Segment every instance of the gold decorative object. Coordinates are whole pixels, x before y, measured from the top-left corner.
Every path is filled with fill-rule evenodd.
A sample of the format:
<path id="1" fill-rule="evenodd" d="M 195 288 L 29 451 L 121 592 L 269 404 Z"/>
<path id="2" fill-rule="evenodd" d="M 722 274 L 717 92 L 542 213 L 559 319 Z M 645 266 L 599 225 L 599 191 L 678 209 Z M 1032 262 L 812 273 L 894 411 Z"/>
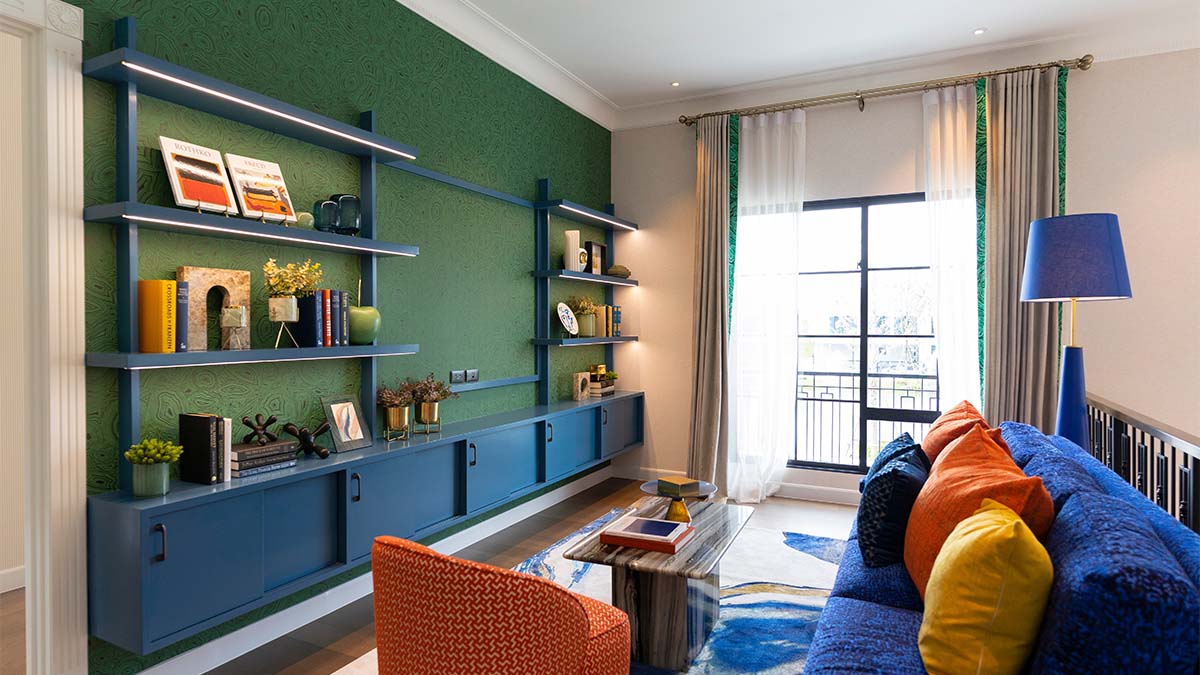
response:
<path id="1" fill-rule="evenodd" d="M 680 498 L 673 498 L 664 519 L 677 522 L 691 523 L 691 517 L 684 499 Z"/>
<path id="2" fill-rule="evenodd" d="M 410 420 L 410 415 L 411 407 L 407 406 L 394 406 L 392 407 L 385 407 L 385 437 L 388 442 L 392 441 L 405 440 L 409 438 Z"/>
<path id="3" fill-rule="evenodd" d="M 176 280 L 188 283 L 188 311 L 189 351 L 207 351 L 208 319 L 208 296 L 211 289 L 221 290 L 220 308 L 244 307 L 244 316 L 236 321 L 239 325 L 224 326 L 227 317 L 230 322 L 235 322 L 234 316 L 225 317 L 222 311 L 221 344 L 227 349 L 241 350 L 250 348 L 249 317 L 251 276 L 249 271 L 201 267 L 183 266 L 177 268 Z"/>
<path id="4" fill-rule="evenodd" d="M 421 434 L 440 433 L 441 429 L 440 410 L 439 411 L 440 402 L 421 402 L 417 403 L 416 420 L 417 424 L 422 425 L 422 428 L 414 429 L 411 433 Z"/>

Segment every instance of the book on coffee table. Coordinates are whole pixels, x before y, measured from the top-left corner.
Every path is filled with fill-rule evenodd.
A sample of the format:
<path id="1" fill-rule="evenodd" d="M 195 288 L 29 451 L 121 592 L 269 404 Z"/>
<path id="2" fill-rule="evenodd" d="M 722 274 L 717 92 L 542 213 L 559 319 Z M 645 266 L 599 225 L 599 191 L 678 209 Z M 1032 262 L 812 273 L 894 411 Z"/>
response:
<path id="1" fill-rule="evenodd" d="M 695 533 L 695 529 L 687 523 L 657 519 L 637 517 L 630 515 L 619 519 L 600 533 L 600 541 L 604 544 L 634 548 L 670 554 L 674 554 L 691 540 Z"/>
<path id="2" fill-rule="evenodd" d="M 658 494 L 673 497 L 692 497 L 699 496 L 700 490 L 700 481 L 692 478 L 677 476 L 665 476 L 659 478 L 657 482 Z"/>

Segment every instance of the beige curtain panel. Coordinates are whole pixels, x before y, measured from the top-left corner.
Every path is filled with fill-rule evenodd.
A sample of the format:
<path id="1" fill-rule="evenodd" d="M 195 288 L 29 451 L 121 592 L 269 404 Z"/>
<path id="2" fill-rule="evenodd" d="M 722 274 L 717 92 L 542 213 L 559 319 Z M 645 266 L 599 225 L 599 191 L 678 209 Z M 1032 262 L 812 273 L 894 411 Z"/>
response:
<path id="1" fill-rule="evenodd" d="M 689 440 L 689 476 L 714 482 L 724 493 L 728 459 L 728 403 L 729 387 L 727 379 L 728 333 L 726 300 L 728 296 L 728 244 L 730 220 L 729 203 L 730 172 L 729 161 L 729 115 L 701 119 L 697 124 L 697 173 L 696 194 L 698 213 L 695 259 L 695 316 L 692 412 Z"/>
<path id="2" fill-rule="evenodd" d="M 985 234 L 986 250 L 984 415 L 990 420 L 1017 420 L 1051 433 L 1054 426 L 1057 378 L 1058 326 L 1056 303 L 1021 303 L 1019 299 L 1029 226 L 1033 219 L 1059 215 L 1058 68 L 998 75 L 986 81 L 987 141 Z"/>

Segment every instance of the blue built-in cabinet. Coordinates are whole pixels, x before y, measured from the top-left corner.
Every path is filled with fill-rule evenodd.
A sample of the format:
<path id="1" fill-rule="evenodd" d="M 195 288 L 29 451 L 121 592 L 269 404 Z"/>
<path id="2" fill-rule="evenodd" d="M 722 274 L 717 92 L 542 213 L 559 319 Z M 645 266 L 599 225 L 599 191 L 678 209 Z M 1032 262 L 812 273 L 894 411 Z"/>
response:
<path id="1" fill-rule="evenodd" d="M 138 499 L 120 491 L 88 497 L 89 627 L 91 634 L 135 653 L 149 653 L 368 561 L 373 540 L 379 534 L 420 539 L 594 467 L 642 443 L 644 395 L 639 392 L 619 392 L 608 398 L 561 402 L 445 425 L 443 432 L 333 455 L 327 460 L 303 459 L 292 469 L 216 485 L 175 483 L 167 496 Z"/>

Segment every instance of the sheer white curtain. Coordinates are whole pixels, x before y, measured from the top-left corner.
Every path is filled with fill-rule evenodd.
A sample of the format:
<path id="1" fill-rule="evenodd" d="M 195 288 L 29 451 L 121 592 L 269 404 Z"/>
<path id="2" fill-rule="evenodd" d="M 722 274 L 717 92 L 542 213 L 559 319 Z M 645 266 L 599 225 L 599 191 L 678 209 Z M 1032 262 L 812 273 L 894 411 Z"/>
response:
<path id="1" fill-rule="evenodd" d="M 923 96 L 926 200 L 930 222 L 932 263 L 935 279 L 934 328 L 937 351 L 941 410 L 945 410 L 963 399 L 981 407 L 981 384 L 979 366 L 975 175 L 976 92 L 973 84 L 928 91 Z"/>
<path id="2" fill-rule="evenodd" d="M 727 495 L 736 501 L 757 502 L 776 491 L 795 443 L 797 336 L 798 231 L 803 202 L 805 170 L 805 114 L 802 109 L 741 118 L 738 161 L 738 210 L 729 366 L 732 386 L 730 413 L 732 436 L 730 440 Z"/>

